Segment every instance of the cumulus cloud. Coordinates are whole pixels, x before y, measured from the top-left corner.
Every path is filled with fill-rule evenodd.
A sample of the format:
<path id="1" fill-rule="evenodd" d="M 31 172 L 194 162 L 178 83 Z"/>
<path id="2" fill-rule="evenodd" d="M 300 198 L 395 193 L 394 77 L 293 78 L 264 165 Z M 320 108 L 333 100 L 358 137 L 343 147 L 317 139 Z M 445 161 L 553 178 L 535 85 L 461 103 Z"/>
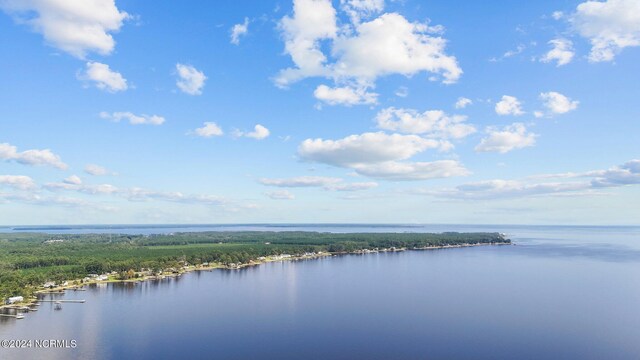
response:
<path id="1" fill-rule="evenodd" d="M 598 170 L 581 173 L 572 173 L 530 176 L 528 180 L 512 180 L 496 179 L 463 184 L 454 188 L 435 190 L 420 190 L 416 193 L 446 198 L 463 199 L 481 199 L 486 200 L 519 197 L 538 196 L 570 196 L 601 195 L 601 191 L 608 188 L 636 185 L 640 185 L 640 160 L 634 159 L 621 165 L 612 167 L 606 170 Z M 540 181 L 554 178 L 572 179 L 569 181 Z M 575 181 L 578 177 L 585 180 Z"/>
<path id="2" fill-rule="evenodd" d="M 449 115 L 440 110 L 430 110 L 421 113 L 413 109 L 406 109 L 390 107 L 379 111 L 375 118 L 378 128 L 388 130 L 411 134 L 421 134 L 437 138 L 449 138 L 458 139 L 463 138 L 475 132 L 475 126 L 464 123 L 468 117 L 460 115 Z"/>
<path id="3" fill-rule="evenodd" d="M 0 175 L 0 186 L 7 186 L 15 189 L 22 190 L 27 190 L 32 189 L 36 187 L 34 180 L 28 176 L 18 175 Z"/>
<path id="4" fill-rule="evenodd" d="M 594 178 L 590 183 L 595 187 L 613 187 L 627 185 L 633 185 L 640 184 L 640 159 L 635 159 L 622 164 L 623 165 L 613 167 L 607 170 L 593 171 L 587 173 L 582 176 L 593 176 Z"/>
<path id="5" fill-rule="evenodd" d="M 281 70 L 274 80 L 277 86 L 286 87 L 293 83 L 309 77 L 323 77 L 333 79 L 336 85 L 333 89 L 359 89 L 363 87 L 362 94 L 367 93 L 367 89 L 375 87 L 376 78 L 392 74 L 400 74 L 408 77 L 423 71 L 443 78 L 443 82 L 450 83 L 456 82 L 462 73 L 456 58 L 445 53 L 446 40 L 437 34 L 442 32 L 442 28 L 419 22 L 412 23 L 398 13 L 385 13 L 369 21 L 360 21 L 378 14 L 383 9 L 383 2 L 366 0 L 354 1 L 342 1 L 340 9 L 350 15 L 351 23 L 339 28 L 337 24 L 337 13 L 330 0 L 294 0 L 294 8 L 293 15 L 282 18 L 279 24 L 285 43 L 285 51 L 296 66 Z M 336 104 L 355 104 L 352 100 Z M 358 100 L 359 105 L 368 101 Z"/>
<path id="6" fill-rule="evenodd" d="M 443 178 L 457 176 L 466 176 L 471 173 L 459 162 L 455 160 L 441 160 L 430 162 L 404 162 L 390 161 L 373 164 L 359 164 L 354 167 L 357 173 L 366 176 L 379 179 L 398 181 L 425 180 L 437 178 Z"/>
<path id="7" fill-rule="evenodd" d="M 488 136 L 482 139 L 479 145 L 475 146 L 475 151 L 480 152 L 493 152 L 506 153 L 513 150 L 533 146 L 538 135 L 528 132 L 524 124 L 520 123 L 514 123 L 501 129 L 493 127 L 486 128 Z"/>
<path id="8" fill-rule="evenodd" d="M 423 192 L 423 194 L 432 195 L 439 197 L 470 200 L 472 199 L 493 200 L 506 198 L 559 194 L 587 190 L 590 188 L 588 183 L 578 182 L 566 182 L 536 183 L 532 184 L 514 180 L 508 180 L 496 179 L 464 184 L 452 189 L 447 189 Z"/>
<path id="9" fill-rule="evenodd" d="M 336 87 L 332 88 L 325 85 L 319 85 L 314 92 L 314 97 L 319 100 L 330 105 L 344 105 L 349 106 L 363 104 L 376 104 L 378 95 L 377 93 L 367 92 L 366 87 L 362 87 L 356 88 L 347 86 L 341 87 Z"/>
<path id="10" fill-rule="evenodd" d="M 443 83 L 455 83 L 463 72 L 457 63 L 456 58 L 445 53 L 446 40 L 438 36 L 432 36 L 434 29 L 426 23 L 412 23 L 398 13 L 386 13 L 371 21 L 356 26 L 356 36 L 340 36 L 334 41 L 333 51 L 338 57 L 334 70 L 336 75 L 346 78 L 354 78 L 361 82 L 373 82 L 377 77 L 392 74 L 401 74 L 407 76 L 411 76 L 419 72 L 424 71 L 443 76 Z"/>
<path id="11" fill-rule="evenodd" d="M 311 187 L 312 188 L 322 188 L 329 191 L 354 191 L 367 190 L 376 187 L 378 184 L 374 182 L 360 182 L 346 183 L 342 178 L 315 176 L 299 176 L 301 177 L 285 178 L 263 178 L 258 181 L 262 184 L 269 186 L 291 188 Z"/>
<path id="12" fill-rule="evenodd" d="M 640 46 L 640 3 L 636 0 L 608 0 L 606 1 L 587 1 L 578 5 L 575 12 L 570 16 L 569 20 L 580 35 L 590 41 L 592 47 L 589 56 L 590 62 L 601 62 L 612 61 L 624 48 Z"/>
<path id="13" fill-rule="evenodd" d="M 130 17 L 127 13 L 118 9 L 114 0 L 91 0 L 79 1 L 57 0 L 4 0 L 0 2 L 0 7 L 6 12 L 13 15 L 17 22 L 27 24 L 36 32 L 41 33 L 49 44 L 78 58 L 84 58 L 88 52 L 95 52 L 102 55 L 109 55 L 115 47 L 115 42 L 111 34 L 118 31 L 125 20 Z"/>
<path id="14" fill-rule="evenodd" d="M 127 120 L 130 124 L 135 125 L 161 125 L 165 122 L 165 118 L 157 115 L 148 115 L 144 114 L 140 115 L 136 115 L 130 112 L 115 112 L 111 113 L 105 112 L 101 112 L 99 115 L 101 118 L 115 122 L 119 122 L 123 120 Z"/>
<path id="15" fill-rule="evenodd" d="M 84 168 L 84 172 L 90 175 L 97 176 L 112 175 L 114 174 L 104 167 L 94 164 L 87 164 Z"/>
<path id="16" fill-rule="evenodd" d="M 429 149 L 443 149 L 447 150 L 452 146 L 448 141 L 430 139 L 415 135 L 389 134 L 379 132 L 353 135 L 338 140 L 308 139 L 302 142 L 298 149 L 298 154 L 302 160 L 317 162 L 339 167 L 352 169 L 358 174 L 370 177 L 391 180 L 421 180 L 442 177 L 465 175 L 469 173 L 462 165 L 455 161 L 446 160 L 433 162 L 410 162 L 404 161 L 419 153 Z"/>
<path id="17" fill-rule="evenodd" d="M 79 183 L 77 184 L 67 181 L 55 182 L 45 184 L 43 188 L 51 192 L 71 191 L 94 196 L 114 196 L 126 199 L 130 201 L 162 201 L 191 204 L 211 205 L 218 206 L 229 206 L 229 209 L 237 210 L 239 207 L 243 207 L 224 197 L 220 196 L 204 194 L 185 194 L 181 192 L 165 191 L 159 191 L 139 187 L 119 188 L 110 184 L 89 184 Z"/>
<path id="18" fill-rule="evenodd" d="M 296 198 L 293 194 L 286 190 L 275 190 L 277 191 L 266 192 L 265 195 L 270 198 L 276 200 L 292 200 Z"/>
<path id="19" fill-rule="evenodd" d="M 351 167 L 358 164 L 368 164 L 407 159 L 420 152 L 430 149 L 436 149 L 442 145 L 438 140 L 426 139 L 416 135 L 386 134 L 382 132 L 375 133 L 366 133 L 359 135 L 352 135 L 339 140 L 307 139 L 302 142 L 298 149 L 298 154 L 302 159 L 342 167 Z"/>
<path id="20" fill-rule="evenodd" d="M 119 73 L 110 69 L 109 65 L 97 62 L 87 62 L 85 71 L 78 74 L 78 79 L 93 82 L 96 87 L 102 90 L 114 93 L 115 92 L 127 90 L 128 87 L 126 79 Z"/>
<path id="21" fill-rule="evenodd" d="M 335 38 L 337 33 L 336 12 L 332 5 L 330 0 L 295 0 L 293 6 L 293 17 L 286 16 L 281 19 L 279 26 L 285 41 L 285 52 L 290 55 L 296 67 L 282 70 L 275 80 L 278 86 L 285 87 L 292 83 L 307 77 L 318 76 L 327 76 L 331 73 L 325 65 L 327 58 L 320 48 L 320 40 Z"/>
<path id="22" fill-rule="evenodd" d="M 555 61 L 557 66 L 565 65 L 571 62 L 575 54 L 573 48 L 573 44 L 570 40 L 562 38 L 554 39 L 547 42 L 553 47 L 545 55 L 540 58 L 541 62 L 547 63 Z"/>
<path id="23" fill-rule="evenodd" d="M 465 108 L 470 105 L 474 102 L 470 99 L 463 97 L 459 97 L 454 106 L 455 106 L 456 109 L 461 109 Z"/>
<path id="24" fill-rule="evenodd" d="M 501 99 L 495 106 L 495 112 L 499 115 L 512 115 L 516 116 L 523 115 L 524 111 L 522 110 L 522 106 L 519 100 L 515 97 L 507 95 L 503 95 Z"/>
<path id="25" fill-rule="evenodd" d="M 245 17 L 244 22 L 240 24 L 236 24 L 231 28 L 230 33 L 230 39 L 231 43 L 235 45 L 239 45 L 241 37 L 245 36 L 248 32 L 249 19 Z"/>
<path id="26" fill-rule="evenodd" d="M 82 181 L 80 177 L 76 175 L 72 175 L 63 180 L 64 183 L 74 185 L 81 185 L 82 183 Z"/>
<path id="27" fill-rule="evenodd" d="M 547 108 L 549 113 L 554 114 L 563 114 L 576 109 L 578 107 L 579 101 L 575 101 L 560 93 L 551 91 L 553 92 L 540 93 L 540 98 L 543 102 L 543 105 Z"/>
<path id="28" fill-rule="evenodd" d="M 50 191 L 58 191 L 62 190 L 71 191 L 75 191 L 86 194 L 93 195 L 102 195 L 115 194 L 121 191 L 116 187 L 109 184 L 98 184 L 98 185 L 78 183 L 74 183 L 70 181 L 64 181 L 62 182 L 48 183 L 43 186 L 46 189 Z"/>
<path id="29" fill-rule="evenodd" d="M 254 126 L 254 130 L 250 132 L 243 132 L 239 130 L 236 129 L 233 134 L 236 137 L 246 137 L 253 138 L 257 140 L 261 140 L 266 138 L 270 135 L 270 131 L 267 128 L 260 124 L 258 124 Z"/>
<path id="30" fill-rule="evenodd" d="M 263 178 L 258 181 L 262 184 L 268 186 L 283 187 L 322 187 L 341 182 L 344 181 L 340 178 L 331 177 L 313 176 L 299 176 L 301 177 L 285 178 Z"/>
<path id="31" fill-rule="evenodd" d="M 51 150 L 47 149 L 40 150 L 36 149 L 26 150 L 21 152 L 17 151 L 17 147 L 7 143 L 0 143 L 0 160 L 13 161 L 27 165 L 42 165 L 51 166 L 63 170 L 69 168 L 61 159 L 58 155 L 54 154 Z"/>
<path id="32" fill-rule="evenodd" d="M 340 0 L 341 9 L 349 16 L 353 24 L 359 24 L 362 19 L 368 19 L 384 10 L 384 0 Z"/>
<path id="33" fill-rule="evenodd" d="M 197 136 L 203 137 L 207 138 L 215 136 L 219 136 L 223 135 L 223 132 L 221 128 L 214 122 L 205 122 L 202 127 L 198 128 L 197 128 L 192 132 Z"/>
<path id="34" fill-rule="evenodd" d="M 202 95 L 202 89 L 204 86 L 207 78 L 204 73 L 198 70 L 194 67 L 190 65 L 186 65 L 178 63 L 176 66 L 178 77 L 176 84 L 179 89 L 185 93 L 192 95 Z"/>
<path id="35" fill-rule="evenodd" d="M 356 182 L 352 183 L 343 183 L 331 184 L 324 188 L 327 190 L 334 191 L 352 192 L 355 191 L 367 190 L 378 186 L 378 184 L 374 182 Z"/>

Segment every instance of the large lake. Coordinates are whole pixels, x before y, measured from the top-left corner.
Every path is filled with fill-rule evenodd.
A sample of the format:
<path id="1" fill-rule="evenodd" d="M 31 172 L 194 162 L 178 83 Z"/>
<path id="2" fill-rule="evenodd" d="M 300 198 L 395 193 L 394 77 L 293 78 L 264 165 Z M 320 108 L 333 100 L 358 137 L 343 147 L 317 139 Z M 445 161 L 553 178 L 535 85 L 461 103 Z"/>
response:
<path id="1" fill-rule="evenodd" d="M 0 339 L 53 339 L 77 341 L 76 349 L 12 350 L 0 349 L 0 359 L 401 359 L 640 359 L 640 227 L 619 227 L 433 226 L 272 226 L 201 226 L 203 227 L 121 228 L 111 232 L 142 233 L 209 230 L 306 230 L 348 232 L 353 231 L 505 231 L 517 245 L 341 256 L 307 261 L 272 263 L 240 270 L 218 270 L 186 274 L 179 278 L 133 284 L 114 284 L 90 287 L 84 292 L 69 291 L 58 299 L 87 299 L 85 304 L 64 304 L 62 310 L 54 310 L 52 303 L 43 303 L 37 312 L 28 313 L 23 320 L 0 318 Z M 94 229 L 37 230 L 51 232 L 100 232 Z"/>

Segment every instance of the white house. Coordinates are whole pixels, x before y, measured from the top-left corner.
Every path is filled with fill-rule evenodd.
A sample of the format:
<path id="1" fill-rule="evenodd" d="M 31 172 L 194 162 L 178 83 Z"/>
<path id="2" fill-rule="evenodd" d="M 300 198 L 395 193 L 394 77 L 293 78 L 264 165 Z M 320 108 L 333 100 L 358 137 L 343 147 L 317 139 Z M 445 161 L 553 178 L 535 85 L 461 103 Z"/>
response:
<path id="1" fill-rule="evenodd" d="M 21 296 L 14 296 L 16 297 L 11 297 L 6 300 L 6 304 L 13 304 L 17 302 L 21 302 L 25 299 Z"/>

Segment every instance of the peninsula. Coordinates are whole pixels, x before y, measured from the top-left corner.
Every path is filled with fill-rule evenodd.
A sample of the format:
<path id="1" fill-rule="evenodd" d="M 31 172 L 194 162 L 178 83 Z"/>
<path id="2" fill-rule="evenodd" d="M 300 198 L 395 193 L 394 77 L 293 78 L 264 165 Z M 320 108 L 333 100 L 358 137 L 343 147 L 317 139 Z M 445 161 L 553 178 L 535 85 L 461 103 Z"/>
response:
<path id="1" fill-rule="evenodd" d="M 35 293 L 54 289 L 79 287 L 87 283 L 106 281 L 134 281 L 173 275 L 192 270 L 216 268 L 235 269 L 271 261 L 304 259 L 341 254 L 430 249 L 512 243 L 501 233 L 329 233 L 292 231 L 284 232 L 239 232 L 191 232 L 154 235 L 92 234 L 72 234 L 58 235 L 38 233 L 14 233 L 0 234 L 0 298 L 4 303 L 7 299 L 19 297 L 29 300 Z"/>

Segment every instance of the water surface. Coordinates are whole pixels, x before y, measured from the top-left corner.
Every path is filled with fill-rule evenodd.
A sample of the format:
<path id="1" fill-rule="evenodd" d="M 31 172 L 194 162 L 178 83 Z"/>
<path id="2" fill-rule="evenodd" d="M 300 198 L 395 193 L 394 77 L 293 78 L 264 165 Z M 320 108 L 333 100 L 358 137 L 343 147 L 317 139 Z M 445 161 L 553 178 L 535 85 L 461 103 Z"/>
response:
<path id="1" fill-rule="evenodd" d="M 260 358 L 297 359 L 485 359 L 508 358 L 535 359 L 639 359 L 640 352 L 640 228 L 634 227 L 449 227 L 442 230 L 507 232 L 517 245 L 340 256 L 308 261 L 273 263 L 240 270 L 219 270 L 186 274 L 179 278 L 134 284 L 114 284 L 90 287 L 86 292 L 68 292 L 59 298 L 88 300 L 83 304 L 64 304 L 62 310 L 55 311 L 52 304 L 45 304 L 22 320 L 0 318 L 0 339 L 75 339 L 78 347 L 70 350 L 0 350 L 0 359 L 143 359 L 147 358 L 234 359 Z"/>

